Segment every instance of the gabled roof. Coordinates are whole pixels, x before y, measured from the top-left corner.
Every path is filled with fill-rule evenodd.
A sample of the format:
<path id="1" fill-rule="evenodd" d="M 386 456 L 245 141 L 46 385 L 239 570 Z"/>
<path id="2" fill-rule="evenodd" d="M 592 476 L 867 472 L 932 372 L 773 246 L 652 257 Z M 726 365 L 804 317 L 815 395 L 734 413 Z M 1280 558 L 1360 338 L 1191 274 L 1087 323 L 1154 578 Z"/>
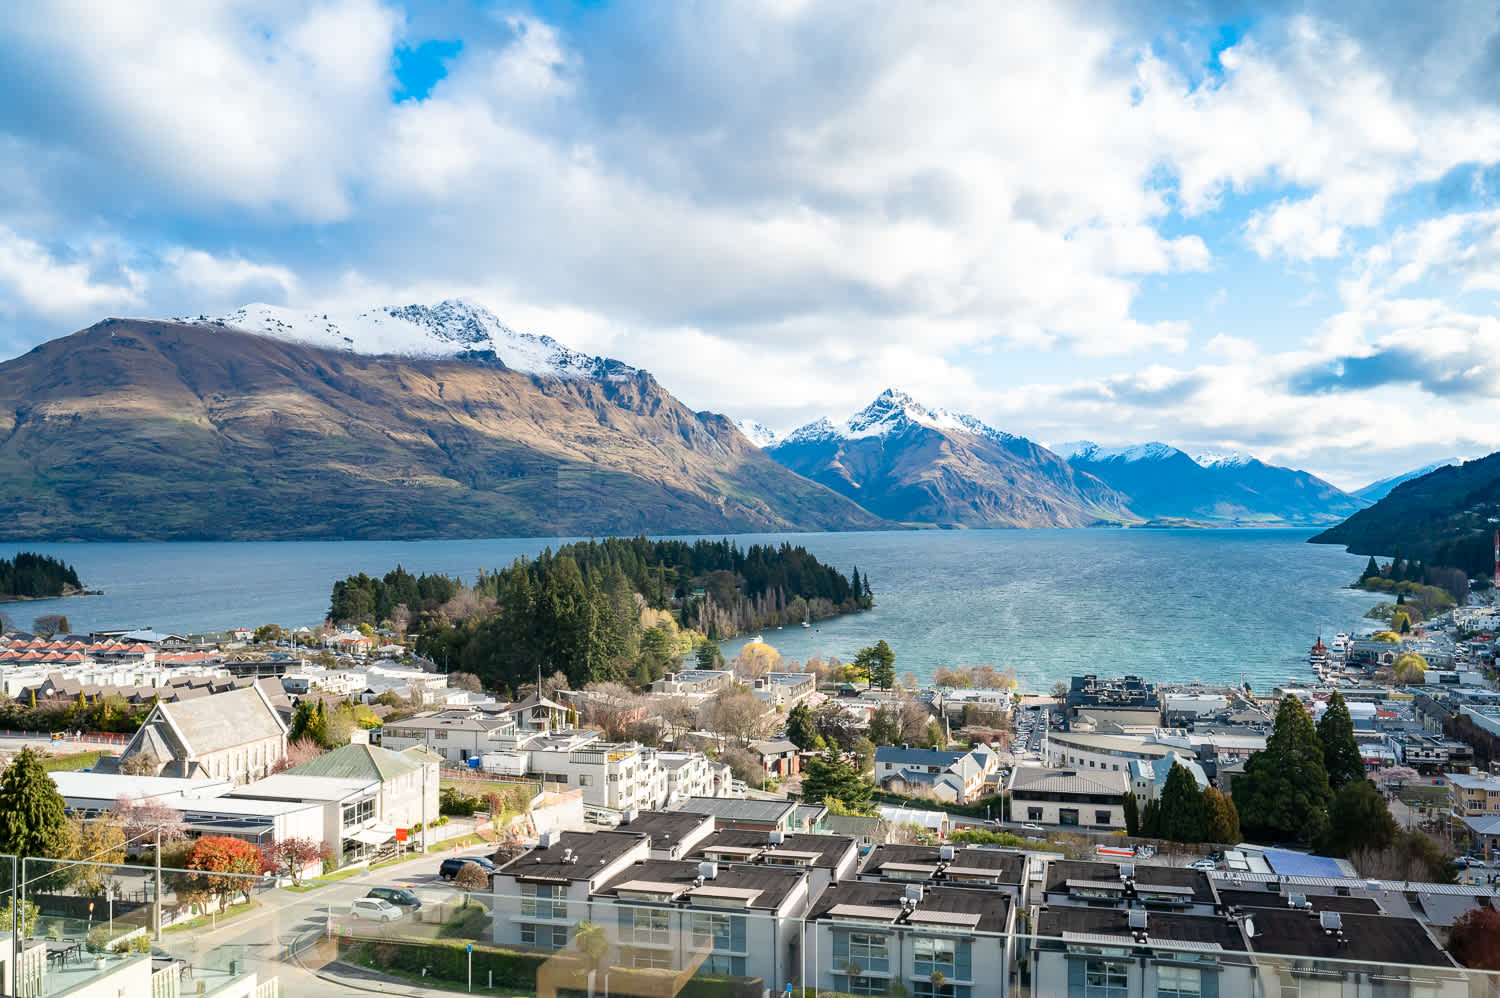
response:
<path id="1" fill-rule="evenodd" d="M 189 755 L 198 757 L 266 738 L 284 735 L 286 730 L 274 708 L 257 687 L 248 687 L 176 703 L 161 703 L 157 708 L 179 734 Z"/>
<path id="2" fill-rule="evenodd" d="M 285 771 L 291 775 L 344 779 L 363 779 L 384 781 L 422 768 L 422 763 L 404 754 L 368 744 L 348 744 Z"/>
<path id="3" fill-rule="evenodd" d="M 891 746 L 879 746 L 876 751 L 875 762 L 903 766 L 910 765 L 939 766 L 945 768 L 962 757 L 965 753 L 923 749 L 914 749 Z"/>

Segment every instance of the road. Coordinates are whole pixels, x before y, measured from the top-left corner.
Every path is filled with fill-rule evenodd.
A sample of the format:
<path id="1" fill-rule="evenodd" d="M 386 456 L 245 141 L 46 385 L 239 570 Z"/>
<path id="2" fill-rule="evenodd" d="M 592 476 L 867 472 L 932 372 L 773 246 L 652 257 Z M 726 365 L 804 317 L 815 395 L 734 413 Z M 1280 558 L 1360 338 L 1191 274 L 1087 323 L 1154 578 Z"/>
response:
<path id="1" fill-rule="evenodd" d="M 239 969 L 255 969 L 263 979 L 279 976 L 283 993 L 332 996 L 377 993 L 418 996 L 452 994 L 348 970 L 336 964 L 325 964 L 326 956 L 310 945 L 333 928 L 348 927 L 356 931 L 377 931 L 376 923 L 363 923 L 348 916 L 350 902 L 377 886 L 403 886 L 412 889 L 428 905 L 455 898 L 458 892 L 438 878 L 436 870 L 447 853 L 418 857 L 403 863 L 324 885 L 307 893 L 275 888 L 255 895 L 259 907 L 216 928 L 164 932 L 157 948 L 191 964 L 198 976 L 217 970 L 227 970 L 232 959 Z M 473 847 L 457 855 L 480 855 L 487 851 Z"/>

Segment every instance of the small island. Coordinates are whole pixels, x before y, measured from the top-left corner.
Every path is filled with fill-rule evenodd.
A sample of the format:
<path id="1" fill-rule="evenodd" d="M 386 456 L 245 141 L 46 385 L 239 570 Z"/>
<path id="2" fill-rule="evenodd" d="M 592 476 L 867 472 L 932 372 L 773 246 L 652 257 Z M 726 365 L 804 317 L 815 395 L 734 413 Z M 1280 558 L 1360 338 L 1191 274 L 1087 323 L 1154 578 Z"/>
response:
<path id="1" fill-rule="evenodd" d="M 20 552 L 12 559 L 0 559 L 0 602 L 53 598 L 93 594 L 85 589 L 73 567 L 53 557 L 30 552 Z"/>

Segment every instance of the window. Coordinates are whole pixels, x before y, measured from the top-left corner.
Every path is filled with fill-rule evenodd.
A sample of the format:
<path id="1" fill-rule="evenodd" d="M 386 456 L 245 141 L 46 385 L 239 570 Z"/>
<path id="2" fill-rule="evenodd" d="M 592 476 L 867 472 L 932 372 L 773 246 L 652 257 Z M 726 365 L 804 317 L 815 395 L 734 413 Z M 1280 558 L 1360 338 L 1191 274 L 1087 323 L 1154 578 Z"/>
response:
<path id="1" fill-rule="evenodd" d="M 886 994 L 888 987 L 888 979 L 865 976 L 850 976 L 849 981 L 849 993 L 859 995 L 881 995 Z"/>
<path id="2" fill-rule="evenodd" d="M 553 947 L 562 948 L 566 946 L 568 941 L 568 926 L 553 926 L 551 930 Z"/>
<path id="3" fill-rule="evenodd" d="M 746 950 L 745 939 L 744 917 L 713 913 L 693 913 L 692 919 L 693 946 L 710 945 L 715 951 L 727 951 L 742 952 Z"/>
<path id="4" fill-rule="evenodd" d="M 1043 808 L 1039 807 L 1028 807 L 1027 817 L 1029 821 L 1037 822 L 1043 820 Z"/>
<path id="5" fill-rule="evenodd" d="M 953 985 L 945 983 L 941 988 L 934 988 L 932 981 L 928 979 L 918 979 L 913 981 L 912 991 L 914 998 L 960 998 L 959 994 L 960 990 L 966 996 L 970 989 L 966 988 L 958 989 Z"/>
<path id="6" fill-rule="evenodd" d="M 952 939 L 918 937 L 913 940 L 914 950 L 913 975 L 919 978 L 930 978 L 934 972 L 940 972 L 948 979 L 956 976 L 956 959 L 957 941 Z"/>
<path id="7" fill-rule="evenodd" d="M 520 940 L 523 944 L 534 945 L 535 941 L 535 925 L 528 923 L 520 923 L 518 927 Z"/>
<path id="8" fill-rule="evenodd" d="M 594 786 L 594 778 L 592 774 L 579 774 L 578 781 L 578 785 L 582 787 Z"/>
<path id="9" fill-rule="evenodd" d="M 567 919 L 567 907 L 565 888 L 560 886 L 521 884 L 521 912 L 523 916 L 545 919 Z"/>
<path id="10" fill-rule="evenodd" d="M 1092 960 L 1086 961 L 1084 979 L 1084 995 L 1088 998 L 1126 998 L 1128 983 L 1127 965 L 1122 961 Z"/>
<path id="11" fill-rule="evenodd" d="M 885 972 L 889 970 L 889 963 L 886 936 L 864 933 L 852 933 L 849 938 L 849 961 L 864 970 Z"/>
<path id="12" fill-rule="evenodd" d="M 1111 823 L 1112 816 L 1110 810 L 1096 810 L 1095 815 L 1095 823 L 1101 825 L 1106 825 Z"/>
<path id="13" fill-rule="evenodd" d="M 670 955 L 667 951 L 646 949 L 632 951 L 632 966 L 636 968 L 650 968 L 663 969 L 668 968 Z"/>
<path id="14" fill-rule="evenodd" d="M 1058 813 L 1059 815 L 1059 824 L 1063 826 L 1077 826 L 1079 823 L 1079 812 L 1077 808 L 1060 808 Z"/>
<path id="15" fill-rule="evenodd" d="M 1341 998 L 1343 991 L 1343 978 L 1337 974 L 1328 976 L 1294 976 L 1284 981 L 1281 991 L 1283 998 Z"/>
<path id="16" fill-rule="evenodd" d="M 1158 964 L 1157 973 L 1157 998 L 1200 998 L 1201 990 L 1201 969 Z"/>
<path id="17" fill-rule="evenodd" d="M 712 954 L 706 959 L 702 966 L 703 972 L 710 974 L 738 976 L 745 976 L 745 957 Z"/>
<path id="18" fill-rule="evenodd" d="M 359 801 L 342 804 L 342 819 L 344 827 L 362 825 L 369 821 L 373 821 L 375 817 L 375 799 L 366 799 Z"/>
<path id="19" fill-rule="evenodd" d="M 661 945 L 669 945 L 669 911 L 662 909 L 635 909 L 631 911 L 630 941 L 638 944 Z"/>

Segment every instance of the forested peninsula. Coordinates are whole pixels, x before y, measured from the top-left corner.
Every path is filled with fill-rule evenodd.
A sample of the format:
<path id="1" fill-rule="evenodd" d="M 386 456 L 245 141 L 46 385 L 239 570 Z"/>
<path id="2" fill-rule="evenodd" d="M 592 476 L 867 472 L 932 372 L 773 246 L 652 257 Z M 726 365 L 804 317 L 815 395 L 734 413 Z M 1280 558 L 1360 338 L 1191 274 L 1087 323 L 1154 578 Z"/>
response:
<path id="1" fill-rule="evenodd" d="M 74 568 L 56 558 L 31 552 L 20 552 L 12 559 L 0 559 L 0 601 L 52 598 L 82 593 L 84 589 Z"/>
<path id="2" fill-rule="evenodd" d="M 359 574 L 334 583 L 328 618 L 338 624 L 368 624 L 415 635 L 418 652 L 451 669 L 473 673 L 490 689 L 512 688 L 535 680 L 539 668 L 546 676 L 561 671 L 574 686 L 600 681 L 624 681 L 644 686 L 669 670 L 680 656 L 695 652 L 707 663 L 717 652 L 701 653 L 715 641 L 778 626 L 796 625 L 874 606 L 869 581 L 856 567 L 848 575 L 822 563 L 801 546 L 739 545 L 727 540 L 691 542 L 634 537 L 581 542 L 543 551 L 536 559 L 520 559 L 506 569 L 480 573 L 472 585 L 444 576 L 414 576 L 399 566 L 379 579 Z"/>

